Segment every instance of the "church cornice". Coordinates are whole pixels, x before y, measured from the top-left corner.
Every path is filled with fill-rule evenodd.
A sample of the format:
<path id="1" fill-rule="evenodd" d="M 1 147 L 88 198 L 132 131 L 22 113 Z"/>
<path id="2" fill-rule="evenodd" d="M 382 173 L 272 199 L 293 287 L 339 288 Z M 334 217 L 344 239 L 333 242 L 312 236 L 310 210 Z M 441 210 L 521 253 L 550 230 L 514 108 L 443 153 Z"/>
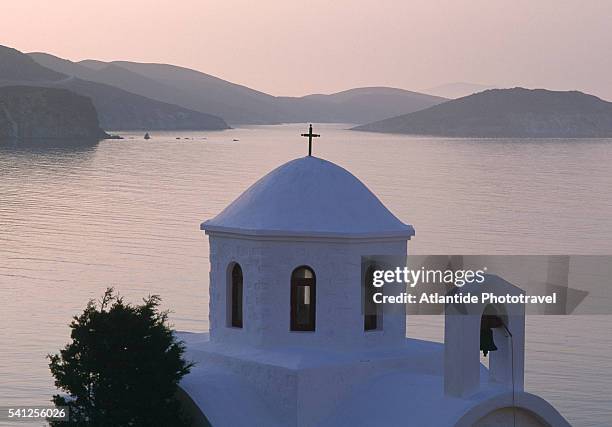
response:
<path id="1" fill-rule="evenodd" d="M 363 243 L 399 241 L 409 241 L 415 234 L 414 229 L 409 226 L 404 234 L 396 231 L 388 233 L 381 232 L 375 233 L 353 233 L 349 234 L 345 233 L 327 232 L 295 232 L 268 230 L 263 231 L 257 230 L 234 229 L 222 227 L 207 227 L 204 222 L 200 228 L 208 235 L 213 236 L 237 238 L 249 240 L 270 241 L 305 241 L 353 243 Z"/>

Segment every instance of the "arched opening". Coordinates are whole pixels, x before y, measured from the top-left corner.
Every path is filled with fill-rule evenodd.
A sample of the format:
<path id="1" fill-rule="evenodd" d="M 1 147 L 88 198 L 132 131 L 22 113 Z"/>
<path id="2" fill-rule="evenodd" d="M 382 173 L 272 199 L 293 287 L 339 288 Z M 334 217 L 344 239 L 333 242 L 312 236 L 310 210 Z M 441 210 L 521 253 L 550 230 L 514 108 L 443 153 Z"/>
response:
<path id="1" fill-rule="evenodd" d="M 228 310 L 230 315 L 229 324 L 232 327 L 239 328 L 243 328 L 243 274 L 241 266 L 237 263 L 233 263 L 230 267 L 231 268 L 229 288 L 228 291 Z"/>
<path id="2" fill-rule="evenodd" d="M 291 320 L 290 325 L 291 331 L 314 331 L 316 322 L 316 278 L 313 270 L 310 267 L 302 266 L 295 269 L 291 276 L 291 307 L 290 314 Z"/>
<path id="3" fill-rule="evenodd" d="M 550 425 L 534 413 L 524 408 L 510 407 L 503 407 L 495 410 L 482 417 L 473 424 L 473 427 L 509 426 L 540 427 L 550 427 Z"/>
<path id="4" fill-rule="evenodd" d="M 480 349 L 482 353 L 481 362 L 489 369 L 489 381 L 511 385 L 514 391 L 514 363 L 513 346 L 514 346 L 512 333 L 509 328 L 509 318 L 503 305 L 496 305 L 490 304 L 485 307 L 481 317 L 480 328 Z"/>
<path id="5" fill-rule="evenodd" d="M 374 303 L 374 294 L 380 292 L 374 285 L 374 273 L 377 268 L 375 265 L 370 265 L 366 270 L 364 277 L 364 307 L 363 305 L 364 313 L 364 331 L 378 330 L 382 329 L 382 305 Z"/>
<path id="6" fill-rule="evenodd" d="M 488 353 L 498 350 L 494 340 L 493 329 L 499 328 L 503 328 L 504 324 L 503 320 L 493 305 L 489 304 L 485 308 L 481 317 L 480 328 L 480 349 L 482 352 L 484 357 L 487 357 Z"/>

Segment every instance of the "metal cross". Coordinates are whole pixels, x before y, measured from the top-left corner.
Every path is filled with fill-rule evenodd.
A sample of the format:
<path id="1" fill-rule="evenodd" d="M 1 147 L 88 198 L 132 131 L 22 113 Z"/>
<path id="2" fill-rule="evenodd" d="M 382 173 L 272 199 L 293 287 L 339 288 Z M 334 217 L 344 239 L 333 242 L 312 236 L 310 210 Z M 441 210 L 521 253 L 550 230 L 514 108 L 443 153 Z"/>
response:
<path id="1" fill-rule="evenodd" d="M 320 137 L 320 135 L 318 134 L 313 134 L 312 129 L 312 124 L 310 124 L 309 129 L 309 133 L 301 134 L 302 137 L 308 137 L 309 139 L 309 143 L 308 156 L 312 156 L 312 138 L 315 137 Z"/>

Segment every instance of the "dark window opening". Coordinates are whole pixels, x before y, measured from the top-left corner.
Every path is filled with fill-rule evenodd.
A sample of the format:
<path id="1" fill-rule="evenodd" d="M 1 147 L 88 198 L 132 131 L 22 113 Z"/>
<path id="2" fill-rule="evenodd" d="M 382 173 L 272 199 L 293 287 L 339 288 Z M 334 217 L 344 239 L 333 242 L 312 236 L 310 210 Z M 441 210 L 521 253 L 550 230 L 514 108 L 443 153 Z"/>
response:
<path id="1" fill-rule="evenodd" d="M 243 328 L 243 274 L 240 265 L 236 263 L 232 268 L 231 277 L 231 327 Z"/>
<path id="2" fill-rule="evenodd" d="M 292 331 L 315 331 L 316 318 L 316 279 L 313 270 L 308 267 L 299 267 L 293 271 L 291 278 L 291 324 L 290 326 Z"/>
<path id="3" fill-rule="evenodd" d="M 373 297 L 379 290 L 374 285 L 374 272 L 377 268 L 374 266 L 369 266 L 365 273 L 364 292 L 364 331 L 376 330 L 381 328 L 381 313 L 380 311 L 382 307 L 374 302 Z"/>

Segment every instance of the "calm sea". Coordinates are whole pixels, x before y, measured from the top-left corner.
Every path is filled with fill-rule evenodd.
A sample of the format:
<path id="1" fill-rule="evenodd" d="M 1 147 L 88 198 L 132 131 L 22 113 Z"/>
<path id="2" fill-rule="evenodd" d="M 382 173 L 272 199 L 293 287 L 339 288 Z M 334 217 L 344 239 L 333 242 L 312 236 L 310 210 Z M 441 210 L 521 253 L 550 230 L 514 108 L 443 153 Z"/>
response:
<path id="1" fill-rule="evenodd" d="M 92 298 L 99 298 L 106 287 L 113 286 L 132 302 L 150 294 L 160 294 L 176 328 L 183 330 L 207 331 L 208 242 L 199 230 L 199 222 L 216 214 L 255 180 L 275 167 L 308 151 L 305 140 L 299 136 L 306 126 L 288 125 L 241 128 L 222 132 L 152 132 L 152 140 L 144 141 L 141 133 L 121 132 L 126 139 L 53 148 L 0 146 L 0 404 L 46 404 L 54 390 L 45 355 L 56 351 L 69 340 L 68 322 Z M 612 140 L 482 140 L 423 138 L 350 132 L 342 125 L 314 126 L 323 136 L 314 142 L 314 154 L 340 164 L 365 182 L 398 217 L 415 226 L 416 236 L 409 245 L 413 254 L 612 254 Z M 612 426 L 612 316 L 527 317 L 526 388 L 551 401 L 575 426 Z M 409 336 L 442 340 L 442 319 L 433 315 L 409 319 Z"/>

